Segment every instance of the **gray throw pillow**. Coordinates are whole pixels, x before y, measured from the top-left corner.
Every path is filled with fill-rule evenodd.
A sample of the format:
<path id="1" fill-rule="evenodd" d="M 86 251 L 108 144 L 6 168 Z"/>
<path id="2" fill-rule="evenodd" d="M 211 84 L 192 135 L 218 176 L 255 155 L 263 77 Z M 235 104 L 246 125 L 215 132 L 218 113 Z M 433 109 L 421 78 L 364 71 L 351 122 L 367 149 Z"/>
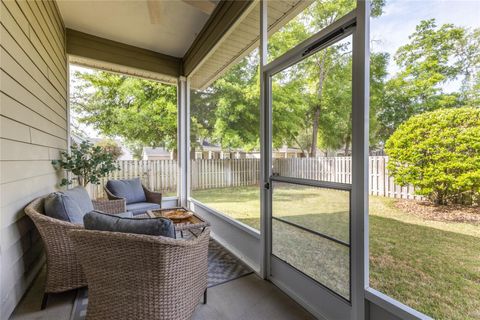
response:
<path id="1" fill-rule="evenodd" d="M 61 220 L 73 223 L 82 225 L 84 213 L 80 207 L 72 198 L 67 196 L 60 192 L 56 192 L 49 195 L 45 200 L 44 204 L 45 214 L 50 217 Z"/>
<path id="2" fill-rule="evenodd" d="M 114 195 L 121 198 L 125 198 L 127 204 L 141 202 L 145 202 L 146 198 L 141 182 L 139 178 L 134 179 L 116 180 L 109 180 L 106 185 L 106 188 Z"/>
<path id="3" fill-rule="evenodd" d="M 171 220 L 164 218 L 123 218 L 118 216 L 107 214 L 97 211 L 88 212 L 84 217 L 84 225 L 85 229 L 102 231 L 117 232 L 140 234 L 176 238 L 174 225 Z"/>
<path id="4" fill-rule="evenodd" d="M 64 196 L 65 196 L 73 200 L 80 208 L 83 214 L 85 214 L 93 210 L 94 210 L 93 204 L 88 193 L 84 187 L 78 186 L 76 187 L 62 192 Z"/>

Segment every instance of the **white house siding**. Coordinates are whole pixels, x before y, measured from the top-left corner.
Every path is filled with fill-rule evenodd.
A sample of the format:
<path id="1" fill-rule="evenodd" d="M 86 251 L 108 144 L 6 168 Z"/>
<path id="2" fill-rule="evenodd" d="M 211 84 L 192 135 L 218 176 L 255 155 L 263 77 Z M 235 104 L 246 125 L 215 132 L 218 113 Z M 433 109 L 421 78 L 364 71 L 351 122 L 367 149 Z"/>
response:
<path id="1" fill-rule="evenodd" d="M 2 0 L 0 11 L 1 33 L 0 117 L 0 250 L 0 295 L 1 301 L 0 319 L 7 319 L 44 262 L 43 247 L 39 235 L 31 221 L 24 215 L 23 207 L 34 198 L 55 190 L 58 178 L 50 163 L 52 159 L 58 158 L 59 152 L 67 148 L 67 60 L 65 46 L 65 29 L 55 2 L 43 1 L 24 1 Z"/>

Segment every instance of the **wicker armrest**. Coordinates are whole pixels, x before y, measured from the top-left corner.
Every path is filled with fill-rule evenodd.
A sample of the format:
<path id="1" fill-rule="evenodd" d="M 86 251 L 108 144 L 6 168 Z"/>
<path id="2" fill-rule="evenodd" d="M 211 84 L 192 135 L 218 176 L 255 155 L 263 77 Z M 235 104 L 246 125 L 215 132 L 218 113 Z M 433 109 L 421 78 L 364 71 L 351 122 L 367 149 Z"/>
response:
<path id="1" fill-rule="evenodd" d="M 150 191 L 149 189 L 142 185 L 143 189 L 144 190 L 147 202 L 159 204 L 161 206 L 162 197 L 162 193 L 158 192 Z"/>
<path id="2" fill-rule="evenodd" d="M 121 199 L 125 200 L 124 198 L 115 196 L 114 194 L 109 191 L 105 186 L 104 189 L 104 190 L 106 194 L 108 199 L 111 200 L 121 200 Z"/>
<path id="3" fill-rule="evenodd" d="M 125 199 L 121 198 L 117 200 L 99 200 L 92 200 L 93 205 L 95 210 L 98 210 L 106 213 L 115 214 L 126 212 L 126 203 Z"/>
<path id="4" fill-rule="evenodd" d="M 47 259 L 45 293 L 61 292 L 86 286 L 87 282 L 81 266 L 77 258 L 76 253 L 73 247 L 73 243 L 67 233 L 71 230 L 83 230 L 83 226 L 64 221 L 47 216 L 44 211 L 44 203 L 45 197 L 34 199 L 25 209 L 25 213 L 31 218 L 38 230 L 45 246 Z"/>

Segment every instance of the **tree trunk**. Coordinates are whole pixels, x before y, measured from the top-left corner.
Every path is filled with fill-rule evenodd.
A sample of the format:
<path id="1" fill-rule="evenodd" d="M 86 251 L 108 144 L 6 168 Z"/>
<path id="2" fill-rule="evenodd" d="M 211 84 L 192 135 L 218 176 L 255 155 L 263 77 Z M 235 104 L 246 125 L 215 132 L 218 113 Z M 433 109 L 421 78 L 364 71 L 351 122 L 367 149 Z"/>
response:
<path id="1" fill-rule="evenodd" d="M 85 176 L 79 175 L 77 177 L 78 183 L 80 186 L 85 187 L 87 187 L 85 186 L 89 183 L 87 183 L 85 178 L 83 177 Z"/>
<path id="2" fill-rule="evenodd" d="M 348 156 L 349 154 L 349 150 L 350 150 L 349 148 L 351 140 L 351 138 L 349 134 L 348 133 L 345 139 L 345 156 Z"/>
<path id="3" fill-rule="evenodd" d="M 316 157 L 317 145 L 318 136 L 319 122 L 321 108 L 320 105 L 316 105 L 313 117 L 313 127 L 312 136 L 311 153 L 311 157 Z"/>
<path id="4" fill-rule="evenodd" d="M 319 102 L 315 107 L 313 111 L 313 129 L 312 136 L 311 153 L 311 157 L 316 157 L 318 133 L 322 100 L 323 90 L 323 85 L 327 75 L 326 61 L 327 53 L 327 48 L 321 55 L 320 60 L 317 60 L 317 63 L 319 75 L 319 79 L 317 91 L 317 95 Z"/>

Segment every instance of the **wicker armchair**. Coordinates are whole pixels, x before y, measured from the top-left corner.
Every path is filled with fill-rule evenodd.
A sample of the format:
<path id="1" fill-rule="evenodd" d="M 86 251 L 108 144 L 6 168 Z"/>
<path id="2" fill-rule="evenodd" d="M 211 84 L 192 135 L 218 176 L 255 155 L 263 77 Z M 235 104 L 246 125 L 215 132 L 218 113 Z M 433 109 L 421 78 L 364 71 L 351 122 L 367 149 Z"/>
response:
<path id="1" fill-rule="evenodd" d="M 25 207 L 25 213 L 31 218 L 38 230 L 45 246 L 47 265 L 47 272 L 45 290 L 41 308 L 44 309 L 46 305 L 49 293 L 61 292 L 85 286 L 87 285 L 86 279 L 81 267 L 77 260 L 71 240 L 67 234 L 67 230 L 82 230 L 83 226 L 78 225 L 46 216 L 44 210 L 44 203 L 45 197 L 41 197 L 34 200 Z M 92 201 L 95 209 L 114 214 L 125 211 L 125 200 L 118 200 L 116 201 Z"/>
<path id="2" fill-rule="evenodd" d="M 133 234 L 84 230 L 73 230 L 69 232 L 88 281 L 89 293 L 89 301 L 87 311 L 87 320 L 104 319 L 143 319 L 182 320 L 191 318 L 195 308 L 206 291 L 207 283 L 209 229 L 207 228 L 196 238 L 188 240 L 178 240 L 162 237 Z"/>
<path id="3" fill-rule="evenodd" d="M 145 196 L 145 200 L 139 202 L 131 201 L 126 203 L 126 210 L 132 213 L 134 216 L 142 214 L 146 214 L 148 210 L 156 210 L 161 208 L 162 200 L 162 193 L 156 192 L 150 190 L 142 184 L 141 186 L 143 190 Z M 127 200 L 108 188 L 108 182 L 104 189 L 105 193 L 109 200 L 118 200 L 122 199 Z M 129 181 L 128 179 L 125 181 Z M 143 191 L 139 190 L 141 192 Z"/>

